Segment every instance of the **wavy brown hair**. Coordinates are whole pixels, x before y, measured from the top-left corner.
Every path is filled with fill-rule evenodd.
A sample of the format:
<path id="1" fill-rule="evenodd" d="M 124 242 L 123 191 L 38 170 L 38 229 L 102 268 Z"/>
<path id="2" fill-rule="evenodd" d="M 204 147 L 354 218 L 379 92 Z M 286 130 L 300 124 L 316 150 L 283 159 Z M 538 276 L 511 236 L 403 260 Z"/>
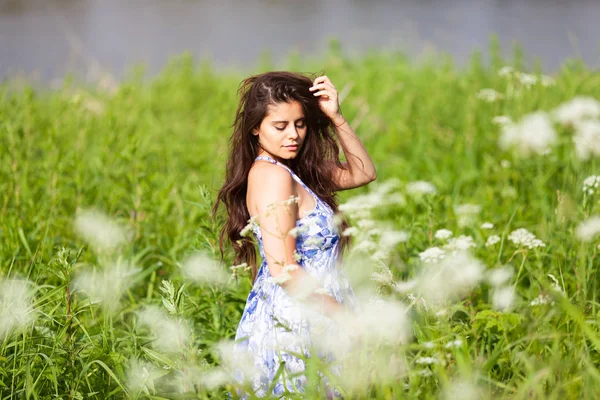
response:
<path id="1" fill-rule="evenodd" d="M 247 224 L 250 217 L 246 204 L 248 174 L 259 152 L 258 136 L 252 135 L 252 130 L 260 125 L 267 113 L 267 106 L 285 102 L 298 101 L 303 109 L 307 130 L 303 145 L 296 157 L 287 164 L 313 191 L 337 213 L 338 205 L 332 174 L 331 161 L 341 169 L 342 165 L 339 159 L 339 149 L 332 120 L 323 113 L 318 104 L 318 98 L 309 90 L 315 79 L 298 73 L 282 71 L 274 71 L 251 76 L 242 81 L 238 89 L 240 98 L 232 128 L 233 132 L 229 142 L 229 156 L 226 164 L 225 179 L 212 210 L 213 218 L 223 201 L 228 215 L 225 223 L 220 232 L 219 243 L 222 260 L 224 256 L 224 246 L 226 238 L 233 247 L 236 265 L 245 261 L 252 271 L 252 281 L 256 279 L 257 272 L 256 251 L 254 241 L 248 237 L 243 237 L 239 234 Z M 349 237 L 340 235 L 340 257 L 349 242 Z M 348 227 L 348 223 L 343 217 L 339 228 L 341 232 Z M 347 155 L 345 147 L 340 140 L 339 144 Z"/>

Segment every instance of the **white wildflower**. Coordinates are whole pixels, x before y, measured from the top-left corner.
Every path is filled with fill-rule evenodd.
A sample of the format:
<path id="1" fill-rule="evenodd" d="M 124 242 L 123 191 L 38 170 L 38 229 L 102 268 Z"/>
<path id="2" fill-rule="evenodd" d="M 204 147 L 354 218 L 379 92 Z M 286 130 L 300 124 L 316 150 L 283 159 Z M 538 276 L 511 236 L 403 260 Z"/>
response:
<path id="1" fill-rule="evenodd" d="M 354 227 L 347 227 L 342 234 L 344 236 L 354 236 L 358 234 L 359 232 L 358 228 Z"/>
<path id="2" fill-rule="evenodd" d="M 296 262 L 300 262 L 302 259 L 302 255 L 297 252 L 295 248 L 293 254 L 293 257 Z"/>
<path id="3" fill-rule="evenodd" d="M 137 313 L 139 324 L 144 327 L 148 328 L 152 335 L 154 340 L 152 342 L 153 347 L 160 351 L 168 353 L 179 353 L 186 350 L 191 342 L 192 336 L 192 331 L 187 321 L 177 317 L 171 317 L 166 314 L 159 308 L 155 306 L 148 306 Z"/>
<path id="4" fill-rule="evenodd" d="M 282 267 L 282 271 L 285 272 L 290 272 L 298 269 L 299 267 L 298 265 L 294 264 L 287 264 Z"/>
<path id="5" fill-rule="evenodd" d="M 582 96 L 578 96 L 562 104 L 554 110 L 553 115 L 557 121 L 565 125 L 573 125 L 586 119 L 595 119 L 600 118 L 600 102 L 592 97 Z"/>
<path id="6" fill-rule="evenodd" d="M 437 264 L 424 264 L 420 270 L 417 279 L 418 283 L 417 288 L 417 292 L 428 302 L 440 304 L 460 297 L 466 294 L 483 279 L 484 267 L 482 263 L 471 255 L 466 251 L 460 251 L 452 255 L 448 255 Z"/>
<path id="7" fill-rule="evenodd" d="M 428 365 L 435 364 L 439 361 L 438 360 L 432 357 L 419 357 L 415 359 L 415 363 L 418 364 L 423 364 Z"/>
<path id="8" fill-rule="evenodd" d="M 268 278 L 269 281 L 276 284 L 280 284 L 280 285 L 292 279 L 292 277 L 290 273 L 282 270 L 277 276 Z"/>
<path id="9" fill-rule="evenodd" d="M 583 181 L 583 192 L 588 195 L 593 195 L 600 187 L 600 175 L 596 176 L 597 175 L 593 175 L 588 177 Z"/>
<path id="10" fill-rule="evenodd" d="M 503 159 L 500 163 L 501 167 L 505 169 L 510 168 L 511 164 L 510 161 Z"/>
<path id="11" fill-rule="evenodd" d="M 600 234 L 600 215 L 595 215 L 580 223 L 576 229 L 575 234 L 578 239 L 584 242 L 589 242 L 594 239 L 594 237 Z"/>
<path id="12" fill-rule="evenodd" d="M 299 201 L 299 197 L 297 196 L 291 195 L 287 200 L 283 200 L 282 203 L 282 205 L 287 206 L 289 206 L 293 204 L 297 204 Z"/>
<path id="13" fill-rule="evenodd" d="M 463 204 L 454 206 L 454 212 L 457 217 L 457 221 L 459 226 L 463 227 L 472 224 L 475 220 L 477 216 L 481 211 L 481 206 L 474 204 Z"/>
<path id="14" fill-rule="evenodd" d="M 257 225 L 256 220 L 257 222 L 258 216 L 253 216 L 247 221 L 247 225 L 240 231 L 240 235 L 243 237 L 247 237 L 253 231 L 253 227 Z"/>
<path id="15" fill-rule="evenodd" d="M 464 250 L 468 250 L 469 248 L 476 247 L 476 244 L 471 236 L 463 235 L 457 236 L 459 237 L 449 239 L 447 244 L 444 247 L 445 250 L 451 251 Z"/>
<path id="16" fill-rule="evenodd" d="M 187 278 L 198 283 L 219 284 L 227 284 L 229 277 L 224 268 L 220 266 L 219 262 L 212 259 L 202 252 L 195 252 L 185 258 L 181 265 L 183 275 Z"/>
<path id="17" fill-rule="evenodd" d="M 292 228 L 288 233 L 291 236 L 295 238 L 296 238 L 301 235 L 308 232 L 309 230 L 309 225 L 306 224 L 301 226 Z"/>
<path id="18" fill-rule="evenodd" d="M 382 267 L 379 272 L 373 272 L 372 275 L 371 279 L 380 284 L 385 285 L 389 285 L 394 283 L 393 280 L 393 276 L 391 270 L 386 266 Z"/>
<path id="19" fill-rule="evenodd" d="M 526 247 L 530 249 L 541 247 L 545 247 L 544 243 L 535 237 L 536 236 L 524 228 L 520 228 L 515 230 L 509 234 L 508 239 L 514 244 L 519 247 Z"/>
<path id="20" fill-rule="evenodd" d="M 553 282 L 553 287 L 557 292 L 564 293 L 564 291 L 561 286 L 558 280 L 553 274 L 549 273 L 547 275 Z"/>
<path id="21" fill-rule="evenodd" d="M 489 222 L 485 222 L 481 225 L 481 229 L 492 229 L 494 228 L 494 224 Z"/>
<path id="22" fill-rule="evenodd" d="M 16 279 L 0 280 L 0 321 L 3 321 L 0 325 L 0 340 L 7 336 L 12 332 L 20 330 L 26 327 L 34 320 L 35 312 L 32 302 L 32 292 L 26 280 Z"/>
<path id="23" fill-rule="evenodd" d="M 126 383 L 128 388 L 133 392 L 138 394 L 142 392 L 147 393 L 145 394 L 155 393 L 154 381 L 164 375 L 166 375 L 164 371 L 150 363 L 140 361 L 134 358 L 130 360 L 127 370 L 127 378 Z"/>
<path id="24" fill-rule="evenodd" d="M 529 88 L 537 83 L 537 77 L 533 75 L 521 72 L 520 72 L 516 74 L 516 75 L 519 81 L 524 87 Z"/>
<path id="25" fill-rule="evenodd" d="M 419 253 L 419 256 L 422 262 L 429 263 L 433 263 L 438 262 L 444 258 L 446 254 L 446 252 L 438 247 L 431 247 L 422 252 Z"/>
<path id="26" fill-rule="evenodd" d="M 556 82 L 555 79 L 550 76 L 546 75 L 542 75 L 541 78 L 541 85 L 545 87 L 554 86 Z"/>
<path id="27" fill-rule="evenodd" d="M 126 263 L 118 262 L 101 269 L 97 269 L 91 268 L 86 270 L 82 270 L 77 273 L 72 284 L 73 292 L 80 292 L 87 296 L 91 304 L 99 303 L 108 311 L 115 311 L 118 307 L 120 300 L 123 295 L 136 282 L 131 278 L 142 270 L 132 265 Z"/>
<path id="28" fill-rule="evenodd" d="M 499 287 L 494 289 L 492 293 L 492 304 L 495 309 L 501 311 L 508 311 L 512 306 L 515 300 L 515 294 L 513 286 L 506 286 L 504 287 Z"/>
<path id="29" fill-rule="evenodd" d="M 582 160 L 587 160 L 592 157 L 600 157 L 600 120 L 589 120 L 587 121 L 583 121 L 576 124 L 576 130 L 573 139 L 577 156 Z"/>
<path id="30" fill-rule="evenodd" d="M 324 243 L 324 238 L 316 236 L 310 236 L 312 237 L 308 237 L 304 242 L 304 245 L 308 247 L 314 246 L 315 247 L 322 247 Z"/>
<path id="31" fill-rule="evenodd" d="M 509 124 L 502 126 L 501 135 L 499 140 L 499 144 L 502 149 L 516 148 L 517 152 L 523 156 L 528 156 L 532 154 L 545 155 L 556 142 L 557 136 L 548 114 L 542 111 L 538 111 L 527 115 L 519 122 L 515 124 Z"/>
<path id="32" fill-rule="evenodd" d="M 385 230 L 380 233 L 379 241 L 381 246 L 385 249 L 391 249 L 399 243 L 403 243 L 408 241 L 409 237 L 409 233 L 405 231 L 399 230 L 401 231 L 391 230 Z"/>
<path id="33" fill-rule="evenodd" d="M 101 212 L 96 210 L 91 209 L 78 212 L 74 224 L 75 231 L 98 252 L 114 250 L 113 249 L 126 242 L 130 233 L 126 232 L 125 227 Z"/>
<path id="34" fill-rule="evenodd" d="M 513 269 L 506 267 L 502 267 L 498 268 L 495 268 L 487 272 L 487 280 L 489 284 L 495 287 L 499 287 L 503 285 L 509 281 L 513 274 Z"/>
<path id="35" fill-rule="evenodd" d="M 498 71 L 498 75 L 504 78 L 512 76 L 512 75 L 515 71 L 513 67 L 509 66 L 504 66 Z"/>
<path id="36" fill-rule="evenodd" d="M 489 88 L 485 88 L 480 90 L 477 95 L 477 98 L 487 102 L 495 102 L 502 98 L 503 96 L 502 94 L 493 89 Z"/>
<path id="37" fill-rule="evenodd" d="M 503 115 L 499 115 L 501 116 L 496 116 L 492 119 L 493 123 L 494 123 L 501 126 L 512 123 L 512 119 L 510 117 Z"/>
<path id="38" fill-rule="evenodd" d="M 548 304 L 552 302 L 550 296 L 546 294 L 540 294 L 539 296 L 530 302 L 530 306 L 536 306 L 544 304 Z"/>
<path id="39" fill-rule="evenodd" d="M 451 231 L 447 229 L 441 229 L 437 230 L 434 236 L 437 239 L 444 240 L 449 238 L 453 235 L 452 231 Z"/>
<path id="40" fill-rule="evenodd" d="M 371 229 L 375 227 L 375 221 L 374 221 L 370 219 L 359 219 L 361 220 L 357 221 L 357 226 L 362 229 L 365 230 Z"/>
<path id="41" fill-rule="evenodd" d="M 463 341 L 460 339 L 454 339 L 456 340 L 452 340 L 445 345 L 446 350 L 447 349 L 454 348 L 460 348 L 462 345 Z"/>
<path id="42" fill-rule="evenodd" d="M 433 349 L 435 347 L 434 343 L 429 341 L 430 342 L 425 342 L 424 341 L 423 346 L 428 349 Z"/>
<path id="43" fill-rule="evenodd" d="M 492 235 L 487 238 L 485 246 L 488 247 L 490 247 L 497 243 L 498 243 L 502 240 L 501 239 L 498 235 Z"/>
<path id="44" fill-rule="evenodd" d="M 415 181 L 407 184 L 406 189 L 407 193 L 412 196 L 432 195 L 437 193 L 437 190 L 435 186 L 429 182 L 425 181 Z"/>
<path id="45" fill-rule="evenodd" d="M 466 400 L 478 400 L 486 398 L 485 391 L 474 384 L 470 382 L 463 380 L 459 380 L 457 381 L 451 381 L 444 389 L 444 396 L 440 399 L 447 400 L 453 400 L 457 399 Z"/>

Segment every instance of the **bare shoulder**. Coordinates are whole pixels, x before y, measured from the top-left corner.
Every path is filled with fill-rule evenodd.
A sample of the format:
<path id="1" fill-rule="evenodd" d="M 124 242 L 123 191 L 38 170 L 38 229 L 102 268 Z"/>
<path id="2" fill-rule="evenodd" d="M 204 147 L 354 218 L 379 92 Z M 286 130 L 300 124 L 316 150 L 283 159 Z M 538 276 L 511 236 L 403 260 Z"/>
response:
<path id="1" fill-rule="evenodd" d="M 248 175 L 248 194 L 251 203 L 260 208 L 266 204 L 287 199 L 294 193 L 294 183 L 291 174 L 281 166 L 265 162 L 257 162 L 251 168 Z"/>

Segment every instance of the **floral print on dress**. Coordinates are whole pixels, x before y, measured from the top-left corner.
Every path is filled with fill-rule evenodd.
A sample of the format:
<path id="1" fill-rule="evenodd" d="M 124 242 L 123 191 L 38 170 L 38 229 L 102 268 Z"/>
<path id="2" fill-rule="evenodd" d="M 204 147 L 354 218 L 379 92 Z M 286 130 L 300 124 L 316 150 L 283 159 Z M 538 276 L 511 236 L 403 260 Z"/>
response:
<path id="1" fill-rule="evenodd" d="M 310 343 L 311 323 L 306 317 L 305 310 L 297 300 L 291 298 L 280 285 L 271 279 L 264 251 L 260 227 L 254 223 L 252 230 L 257 240 L 260 254 L 263 260 L 259 268 L 257 276 L 248 297 L 235 337 L 234 358 L 250 360 L 252 369 L 244 368 L 246 377 L 240 368 L 235 371 L 235 379 L 241 384 L 244 380 L 250 382 L 256 396 L 281 395 L 286 389 L 292 392 L 303 391 L 303 387 L 306 383 L 306 377 L 301 374 L 305 369 L 304 361 L 290 354 L 295 352 L 309 356 L 308 352 L 302 343 Z M 296 221 L 296 259 L 299 265 L 319 281 L 326 293 L 354 311 L 358 308 L 357 300 L 346 275 L 337 265 L 340 235 L 333 221 L 334 213 L 330 206 L 319 198 L 291 169 L 268 156 L 259 156 L 255 160 L 265 160 L 284 168 L 315 198 L 316 208 Z M 276 382 L 273 382 L 282 361 L 285 361 L 285 377 L 279 375 Z M 268 394 L 269 388 L 274 384 L 273 392 Z M 290 379 L 289 374 L 300 373 Z"/>

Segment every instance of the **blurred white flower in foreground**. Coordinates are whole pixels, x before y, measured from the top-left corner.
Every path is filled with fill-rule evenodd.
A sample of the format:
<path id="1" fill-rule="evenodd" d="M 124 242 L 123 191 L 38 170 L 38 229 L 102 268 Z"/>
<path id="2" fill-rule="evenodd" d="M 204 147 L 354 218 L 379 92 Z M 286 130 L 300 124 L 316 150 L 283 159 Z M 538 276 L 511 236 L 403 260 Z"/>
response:
<path id="1" fill-rule="evenodd" d="M 435 186 L 431 183 L 426 181 L 414 181 L 407 184 L 406 189 L 407 193 L 412 196 L 421 196 L 425 195 L 436 194 L 437 190 Z"/>
<path id="2" fill-rule="evenodd" d="M 528 156 L 532 154 L 544 155 L 548 153 L 551 147 L 556 143 L 557 135 L 548 114 L 542 111 L 538 111 L 527 115 L 518 123 L 508 124 L 502 126 L 499 144 L 502 149 L 516 149 L 517 153 L 523 156 Z"/>
<path id="3" fill-rule="evenodd" d="M 159 308 L 155 306 L 148 306 L 137 313 L 140 325 L 148 328 L 154 338 L 152 344 L 157 350 L 169 353 L 179 353 L 186 350 L 191 342 L 192 334 L 191 328 L 185 320 L 175 317 L 170 317 Z"/>
<path id="4" fill-rule="evenodd" d="M 537 77 L 533 75 L 521 72 L 516 72 L 516 76 L 521 84 L 527 88 L 529 88 L 537 83 L 538 81 Z"/>
<path id="5" fill-rule="evenodd" d="M 512 242 L 515 246 L 520 247 L 526 247 L 530 249 L 541 247 L 545 247 L 545 244 L 541 240 L 537 239 L 535 235 L 524 228 L 519 228 L 510 233 L 507 239 Z"/>
<path id="6" fill-rule="evenodd" d="M 32 304 L 32 292 L 26 280 L 16 279 L 10 279 L 6 280 L 0 280 L 0 340 L 13 332 L 24 328 L 35 319 L 35 310 Z"/>
<path id="7" fill-rule="evenodd" d="M 419 257 L 423 263 L 435 263 L 440 261 L 445 257 L 446 253 L 445 251 L 438 247 L 431 247 L 419 253 Z"/>
<path id="8" fill-rule="evenodd" d="M 593 175 L 588 177 L 583 181 L 583 192 L 588 195 L 593 195 L 596 191 L 596 190 L 600 188 L 600 175 L 596 176 L 597 175 Z"/>
<path id="9" fill-rule="evenodd" d="M 225 269 L 221 267 L 220 263 L 214 260 L 202 252 L 196 252 L 186 257 L 181 264 L 182 273 L 187 278 L 197 283 L 220 284 L 225 284 L 229 281 L 229 276 Z"/>
<path id="10" fill-rule="evenodd" d="M 600 215 L 595 215 L 580 223 L 576 229 L 576 234 L 577 238 L 584 242 L 590 242 L 596 236 L 600 233 Z"/>
<path id="11" fill-rule="evenodd" d="M 127 241 L 129 235 L 123 226 L 100 211 L 91 209 L 78 212 L 74 224 L 75 231 L 79 235 L 98 252 L 107 251 L 114 249 Z"/>
<path id="12" fill-rule="evenodd" d="M 447 244 L 444 245 L 444 249 L 450 252 L 454 252 L 458 251 L 467 250 L 473 247 L 476 247 L 476 244 L 471 236 L 463 235 L 457 236 L 459 237 L 449 239 Z"/>
<path id="13" fill-rule="evenodd" d="M 486 88 L 480 90 L 477 95 L 477 98 L 490 103 L 495 102 L 503 98 L 503 95 L 495 90 L 490 88 Z"/>
<path id="14" fill-rule="evenodd" d="M 508 267 L 499 267 L 488 271 L 486 274 L 487 275 L 486 279 L 490 285 L 495 286 L 493 287 L 498 287 L 503 285 L 509 281 L 513 274 L 513 270 Z"/>
<path id="15" fill-rule="evenodd" d="M 127 370 L 127 377 L 126 384 L 129 390 L 137 394 L 141 392 L 145 393 L 147 395 L 153 394 L 155 391 L 154 381 L 169 372 L 157 367 L 150 363 L 141 361 L 135 358 L 130 360 Z"/>
<path id="16" fill-rule="evenodd" d="M 578 96 L 562 104 L 554 110 L 553 115 L 557 121 L 565 125 L 574 125 L 577 123 L 587 119 L 595 119 L 600 117 L 600 102 L 592 97 L 586 96 Z"/>
<path id="17" fill-rule="evenodd" d="M 436 239 L 445 240 L 449 238 L 453 235 L 452 231 L 451 231 L 447 229 L 440 229 L 436 231 L 434 236 Z"/>
<path id="18" fill-rule="evenodd" d="M 573 139 L 577 156 L 582 160 L 586 160 L 592 157 L 600 157 L 600 120 L 588 120 L 576 124 L 576 130 Z"/>
<path id="19" fill-rule="evenodd" d="M 454 400 L 458 399 L 463 400 L 478 400 L 486 398 L 483 390 L 472 383 L 464 380 L 457 381 L 450 381 L 444 389 L 444 395 L 443 399 L 448 400 Z"/>
<path id="20" fill-rule="evenodd" d="M 136 283 L 132 278 L 135 274 L 139 273 L 142 269 L 120 261 L 98 269 L 92 268 L 78 272 L 72 284 L 74 292 L 80 292 L 86 295 L 89 299 L 90 303 L 100 303 L 102 307 L 109 311 L 115 311 L 123 294 Z"/>
<path id="21" fill-rule="evenodd" d="M 466 294 L 478 284 L 484 278 L 484 265 L 477 259 L 470 255 L 468 251 L 458 251 L 454 254 L 448 255 L 438 263 L 427 263 L 422 266 L 416 279 L 417 283 L 415 291 L 427 301 L 433 303 L 441 304 L 461 297 Z"/>
<path id="22" fill-rule="evenodd" d="M 489 222 L 485 222 L 481 225 L 481 229 L 492 229 L 494 228 L 494 224 Z"/>
<path id="23" fill-rule="evenodd" d="M 505 286 L 503 287 L 494 288 L 492 292 L 492 305 L 494 309 L 501 311 L 507 311 L 511 308 L 514 303 L 516 297 L 513 286 Z"/>
<path id="24" fill-rule="evenodd" d="M 501 77 L 506 78 L 512 76 L 515 72 L 514 68 L 510 66 L 503 66 L 503 67 L 499 69 L 498 74 Z"/>

